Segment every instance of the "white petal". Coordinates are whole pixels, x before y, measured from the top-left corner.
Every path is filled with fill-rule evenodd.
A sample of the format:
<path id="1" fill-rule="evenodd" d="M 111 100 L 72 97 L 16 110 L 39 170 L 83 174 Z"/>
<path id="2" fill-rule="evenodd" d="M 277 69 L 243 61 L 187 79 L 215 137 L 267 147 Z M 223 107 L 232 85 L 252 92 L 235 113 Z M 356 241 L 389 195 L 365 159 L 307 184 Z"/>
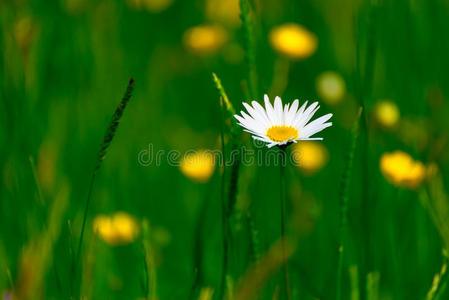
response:
<path id="1" fill-rule="evenodd" d="M 260 130 L 262 126 L 249 116 L 245 113 L 242 110 L 241 113 L 242 114 L 244 118 L 242 118 L 236 115 L 235 117 L 239 120 L 242 126 L 250 130 L 255 131 L 260 131 Z"/>
<path id="2" fill-rule="evenodd" d="M 304 140 L 305 141 L 322 140 L 324 139 L 319 137 L 318 137 L 316 138 L 299 138 L 296 140 L 300 141 Z"/>
<path id="3" fill-rule="evenodd" d="M 265 94 L 264 96 L 265 108 L 267 115 L 268 118 L 272 125 L 276 124 L 276 118 L 274 109 L 269 100 L 268 95 Z"/>
<path id="4" fill-rule="evenodd" d="M 247 103 L 243 103 L 244 106 L 247 110 L 253 119 L 257 122 L 262 124 L 266 127 L 270 125 L 269 124 L 266 120 L 266 116 L 265 118 L 264 116 L 259 114 L 260 113 L 248 104 Z"/>
<path id="5" fill-rule="evenodd" d="M 304 125 L 303 130 L 305 130 L 310 127 L 311 128 L 318 125 L 321 125 L 328 121 L 333 115 L 330 113 L 316 119 L 305 126 Z"/>
<path id="6" fill-rule="evenodd" d="M 318 102 L 314 102 L 305 110 L 301 117 L 295 120 L 295 126 L 296 128 L 300 128 L 304 126 L 313 116 L 318 109 L 319 109 Z"/>
<path id="7" fill-rule="evenodd" d="M 264 109 L 263 108 L 257 101 L 252 101 L 252 106 L 258 115 L 264 122 L 267 127 L 269 127 L 271 124 Z"/>
<path id="8" fill-rule="evenodd" d="M 321 131 L 326 128 L 332 126 L 332 123 L 330 122 L 319 125 L 316 125 L 305 130 L 306 127 L 303 128 L 303 133 L 300 135 L 303 137 L 308 138 L 316 133 Z"/>
<path id="9" fill-rule="evenodd" d="M 282 101 L 280 97 L 276 95 L 274 105 L 274 109 L 277 121 L 276 125 L 283 125 L 283 114 Z"/>
<path id="10" fill-rule="evenodd" d="M 295 123 L 296 121 L 296 120 L 300 119 L 302 116 L 307 105 L 308 101 L 305 101 L 301 107 L 300 107 L 295 116 L 294 121 Z"/>
<path id="11" fill-rule="evenodd" d="M 283 109 L 284 117 L 286 115 L 289 110 L 289 106 L 290 104 L 289 103 L 284 105 L 284 111 Z"/>
<path id="12" fill-rule="evenodd" d="M 296 114 L 299 103 L 299 102 L 296 98 L 292 104 L 290 108 L 287 112 L 285 116 L 285 125 L 290 126 L 291 126 L 292 123 Z"/>

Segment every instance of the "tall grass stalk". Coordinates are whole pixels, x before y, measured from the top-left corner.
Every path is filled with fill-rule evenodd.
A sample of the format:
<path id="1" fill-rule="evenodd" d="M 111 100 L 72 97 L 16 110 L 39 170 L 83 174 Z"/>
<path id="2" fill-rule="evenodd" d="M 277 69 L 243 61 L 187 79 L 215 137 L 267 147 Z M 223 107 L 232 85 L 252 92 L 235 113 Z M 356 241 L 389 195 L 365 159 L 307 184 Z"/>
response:
<path id="1" fill-rule="evenodd" d="M 233 118 L 235 111 L 221 82 L 217 75 L 213 73 L 213 79 L 220 95 L 221 137 L 223 160 L 223 164 L 221 185 L 222 211 L 223 255 L 223 261 L 221 283 L 219 298 L 222 299 L 225 292 L 226 281 L 228 269 L 229 257 L 229 245 L 231 237 L 231 232 L 230 219 L 236 201 L 237 191 L 237 184 L 239 175 L 240 163 L 241 158 L 239 154 L 233 157 L 234 158 L 231 162 L 229 178 L 229 183 L 226 182 L 226 151 L 225 139 L 224 137 L 226 129 L 225 123 L 228 118 Z M 239 151 L 235 151 L 240 147 L 240 138 L 239 131 L 235 123 L 231 121 L 231 125 L 228 129 L 230 136 L 229 146 L 231 153 L 235 152 L 240 153 Z M 228 192 L 225 196 L 226 187 Z"/>
<path id="2" fill-rule="evenodd" d="M 340 186 L 340 216 L 339 239 L 339 246 L 338 250 L 339 252 L 337 274 L 337 290 L 336 299 L 339 300 L 341 299 L 342 287 L 342 279 L 343 267 L 345 244 L 345 238 L 347 223 L 348 190 L 350 180 L 352 172 L 354 156 L 356 148 L 359 126 L 359 122 L 362 112 L 362 108 L 360 108 L 358 114 L 351 131 L 351 136 L 350 147 L 347 152 L 346 163 L 343 173 Z"/>
<path id="3" fill-rule="evenodd" d="M 49 213 L 45 223 L 45 229 L 36 237 L 31 239 L 29 243 L 24 248 L 22 252 L 19 266 L 17 284 L 14 299 L 36 299 L 37 295 L 45 291 L 47 273 L 54 259 L 54 248 L 60 234 L 61 225 L 69 200 L 69 185 L 64 181 L 56 194 L 49 208 Z"/>
<path id="4" fill-rule="evenodd" d="M 94 291 L 95 281 L 95 268 L 98 251 L 97 244 L 98 246 L 99 236 L 95 236 L 88 241 L 89 245 L 85 255 L 85 258 L 83 262 L 82 275 L 80 289 L 81 296 L 85 299 L 91 299 Z"/>
<path id="5" fill-rule="evenodd" d="M 286 211 L 285 178 L 286 156 L 286 146 L 279 146 L 280 152 L 280 198 L 281 220 L 281 231 L 282 251 L 282 255 L 283 267 L 282 267 L 284 275 L 284 282 L 285 294 L 288 300 L 291 300 L 290 287 L 290 282 L 288 268 L 286 248 Z"/>
<path id="6" fill-rule="evenodd" d="M 190 294 L 189 299 L 194 300 L 197 291 L 203 282 L 204 278 L 203 269 L 203 256 L 204 258 L 203 244 L 204 240 L 203 235 L 203 231 L 206 222 L 208 205 L 210 201 L 207 196 L 211 194 L 210 190 L 205 192 L 206 197 L 202 201 L 200 209 L 194 230 L 194 240 L 193 255 L 195 272 L 194 279 L 191 290 Z"/>
<path id="7" fill-rule="evenodd" d="M 68 232 L 69 236 L 68 239 L 69 247 L 70 261 L 72 268 L 72 281 L 70 285 L 69 283 L 69 293 L 72 299 L 72 297 L 74 293 L 73 291 L 75 278 L 74 269 L 76 257 L 74 256 L 76 255 L 74 247 L 74 241 L 72 223 L 70 219 L 67 222 L 68 227 Z"/>
<path id="8" fill-rule="evenodd" d="M 224 103 L 225 108 L 225 112 L 227 112 L 229 117 L 232 117 L 236 112 L 231 102 L 230 101 L 228 96 L 218 76 L 214 73 L 212 73 L 213 80 L 219 93 L 221 97 L 221 101 L 225 102 Z M 221 106 L 222 107 L 223 107 L 223 103 L 220 102 Z"/>
<path id="9" fill-rule="evenodd" d="M 366 279 L 366 299 L 369 300 L 379 300 L 379 286 L 380 276 L 379 272 L 371 272 L 367 274 Z"/>
<path id="10" fill-rule="evenodd" d="M 449 247 L 449 225 L 448 221 L 449 210 L 447 205 L 448 199 L 444 186 L 444 183 L 440 172 L 436 172 L 429 180 L 427 188 L 420 189 L 419 198 L 423 205 L 429 213 L 436 228 L 440 235 L 443 244 L 444 244 L 443 252 L 444 260 L 440 272 L 435 275 L 431 287 L 426 296 L 426 300 L 441 299 L 447 286 L 449 278 L 447 270 L 449 259 L 448 249 Z"/>
<path id="11" fill-rule="evenodd" d="M 39 204 L 43 207 L 45 203 L 42 192 L 41 185 L 38 178 L 37 174 L 37 170 L 35 162 L 32 156 L 29 156 L 29 159 L 33 175 L 33 178 L 36 186 L 38 201 L 39 199 Z M 52 266 L 54 272 L 56 285 L 56 286 L 60 296 L 62 292 L 62 290 L 61 281 L 59 277 L 59 274 L 57 269 L 57 265 L 54 263 Z"/>
<path id="12" fill-rule="evenodd" d="M 44 205 L 44 200 L 40 183 L 38 178 L 37 173 L 36 165 L 32 156 L 30 156 L 29 159 L 33 175 L 33 178 L 35 182 L 38 195 L 37 194 L 40 204 L 43 205 Z"/>
<path id="13" fill-rule="evenodd" d="M 144 259 L 146 278 L 145 296 L 147 300 L 153 300 L 157 299 L 157 277 L 153 246 L 152 245 L 150 236 L 151 230 L 149 222 L 145 219 L 142 223 L 143 235 L 143 239 L 142 244 L 143 242 Z"/>
<path id="14" fill-rule="evenodd" d="M 287 259 L 292 256 L 296 249 L 296 241 L 288 240 L 285 242 L 278 240 L 271 245 L 267 252 L 262 255 L 259 262 L 252 265 L 240 279 L 235 289 L 234 300 L 239 300 L 258 299 L 260 293 L 270 277 L 276 274 L 283 265 L 283 253 L 285 253 Z M 278 299 L 286 299 L 281 297 Z"/>
<path id="15" fill-rule="evenodd" d="M 76 275 L 81 253 L 87 218 L 89 207 L 91 200 L 91 196 L 96 175 L 107 153 L 107 151 L 115 135 L 117 129 L 119 125 L 120 120 L 127 105 L 131 97 L 134 87 L 134 79 L 130 78 L 126 91 L 122 99 L 118 105 L 115 111 L 109 124 L 100 147 L 97 157 L 97 162 L 93 172 L 90 180 L 88 194 L 83 215 L 83 219 L 81 228 L 80 239 L 79 241 L 74 264 L 72 266 L 72 285 L 76 276 Z"/>
<path id="16" fill-rule="evenodd" d="M 241 13 L 240 17 L 243 25 L 245 40 L 245 48 L 246 58 L 248 66 L 248 83 L 249 97 L 253 99 L 256 97 L 257 85 L 257 80 L 255 46 L 254 18 L 253 11 L 249 2 L 249 0 L 240 0 L 240 5 Z"/>
<path id="17" fill-rule="evenodd" d="M 350 280 L 351 286 L 351 293 L 350 300 L 359 300 L 360 298 L 358 273 L 358 269 L 357 265 L 352 265 L 349 269 Z"/>
<path id="18" fill-rule="evenodd" d="M 354 77 L 356 98 L 359 100 L 359 104 L 363 109 L 360 123 L 361 127 L 361 144 L 361 149 L 360 149 L 363 168 L 361 175 L 363 189 L 362 190 L 362 225 L 365 229 L 363 256 L 366 257 L 364 264 L 360 264 L 360 272 L 364 277 L 370 271 L 372 260 L 370 260 L 372 248 L 370 244 L 371 240 L 371 226 L 370 222 L 371 218 L 373 204 L 377 202 L 373 198 L 376 193 L 373 189 L 372 181 L 370 177 L 372 172 L 371 162 L 372 158 L 370 147 L 369 117 L 366 109 L 371 101 L 375 74 L 377 47 L 377 28 L 379 9 L 376 0 L 369 0 L 362 5 L 355 25 L 356 30 L 355 65 L 355 70 Z"/>
<path id="19" fill-rule="evenodd" d="M 255 226 L 254 221 L 252 217 L 251 212 L 247 208 L 246 215 L 246 221 L 248 229 L 249 237 L 249 243 L 250 253 L 253 263 L 258 263 L 260 259 L 260 244 L 258 236 L 259 234 Z"/>
<path id="20" fill-rule="evenodd" d="M 447 253 L 446 252 L 442 266 L 439 272 L 434 277 L 431 287 L 426 296 L 426 300 L 432 300 L 439 299 L 439 297 L 445 287 L 448 275 L 447 273 L 448 261 Z"/>
<path id="21" fill-rule="evenodd" d="M 221 147 L 223 158 L 223 163 L 221 167 L 221 180 L 220 195 L 221 199 L 222 221 L 222 231 L 223 253 L 222 274 L 221 278 L 220 295 L 219 299 L 223 298 L 225 288 L 227 272 L 229 249 L 229 237 L 230 233 L 226 211 L 225 188 L 226 181 L 225 172 L 226 168 L 225 167 L 226 151 L 224 133 L 224 127 L 225 119 L 223 105 L 224 99 L 223 95 L 220 99 L 220 112 L 221 120 L 220 124 L 221 130 Z M 218 89 L 224 93 L 222 94 L 227 97 L 222 87 Z M 216 83 L 219 81 L 215 74 L 212 75 L 217 79 Z M 219 85 L 217 83 L 217 88 Z"/>

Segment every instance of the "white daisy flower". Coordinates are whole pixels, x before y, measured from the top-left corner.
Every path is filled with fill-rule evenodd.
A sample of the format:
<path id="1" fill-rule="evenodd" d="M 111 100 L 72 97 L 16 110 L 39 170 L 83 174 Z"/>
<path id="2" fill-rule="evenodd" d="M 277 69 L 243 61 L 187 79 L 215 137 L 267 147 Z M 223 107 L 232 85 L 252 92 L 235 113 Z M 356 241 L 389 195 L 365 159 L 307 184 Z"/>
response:
<path id="1" fill-rule="evenodd" d="M 286 145 L 291 142 L 295 143 L 300 140 L 321 140 L 324 138 L 314 137 L 310 137 L 333 124 L 327 121 L 332 117 L 332 114 L 327 114 L 316 119 L 312 122 L 308 123 L 319 108 L 318 102 L 315 102 L 306 108 L 307 100 L 298 110 L 299 102 L 296 98 L 291 105 L 287 104 L 283 107 L 281 97 L 276 97 L 274 103 L 274 108 L 271 104 L 267 95 L 264 95 L 265 109 L 257 101 L 252 101 L 252 106 L 246 103 L 242 103 L 250 115 L 241 110 L 241 116 L 233 115 L 239 122 L 238 124 L 245 128 L 244 131 L 251 133 L 253 138 L 267 143 L 267 147 Z"/>

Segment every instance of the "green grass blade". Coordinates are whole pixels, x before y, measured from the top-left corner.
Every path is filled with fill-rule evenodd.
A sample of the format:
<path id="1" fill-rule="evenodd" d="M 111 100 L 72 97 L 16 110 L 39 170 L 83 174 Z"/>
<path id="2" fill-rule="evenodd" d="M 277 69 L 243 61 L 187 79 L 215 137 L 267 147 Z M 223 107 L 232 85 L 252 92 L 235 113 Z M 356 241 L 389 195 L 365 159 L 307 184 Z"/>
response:
<path id="1" fill-rule="evenodd" d="M 79 243 L 78 244 L 74 265 L 72 265 L 72 284 L 74 284 L 81 254 L 82 246 L 84 235 L 88 212 L 89 207 L 91 200 L 91 196 L 95 180 L 96 174 L 100 167 L 107 153 L 107 151 L 115 135 L 117 129 L 119 125 L 120 120 L 127 105 L 131 97 L 134 86 L 134 80 L 132 77 L 129 81 L 126 91 L 122 99 L 116 109 L 109 124 L 100 147 L 97 158 L 97 162 L 95 167 L 90 181 L 87 199 L 84 211 Z"/>
<path id="2" fill-rule="evenodd" d="M 248 0 L 240 0 L 241 15 L 240 15 L 244 31 L 245 41 L 246 60 L 248 65 L 248 82 L 249 98 L 254 99 L 257 95 L 257 79 L 255 47 L 254 17 L 252 8 Z"/>
<path id="3" fill-rule="evenodd" d="M 350 147 L 347 153 L 346 162 L 341 181 L 340 188 L 340 234 L 338 263 L 337 276 L 337 292 L 336 299 L 340 300 L 342 296 L 342 279 L 343 267 L 345 240 L 345 235 L 347 223 L 348 188 L 351 177 L 354 157 L 356 148 L 359 126 L 360 117 L 363 110 L 360 108 L 358 115 L 354 123 L 353 127 L 351 131 L 351 138 Z"/>

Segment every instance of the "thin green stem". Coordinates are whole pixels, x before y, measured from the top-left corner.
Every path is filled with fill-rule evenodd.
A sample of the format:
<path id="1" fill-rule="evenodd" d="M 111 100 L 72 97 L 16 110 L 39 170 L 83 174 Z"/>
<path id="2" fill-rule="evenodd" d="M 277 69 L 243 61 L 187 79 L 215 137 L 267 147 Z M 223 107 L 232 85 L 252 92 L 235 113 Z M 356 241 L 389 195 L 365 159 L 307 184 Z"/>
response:
<path id="1" fill-rule="evenodd" d="M 282 251 L 284 279 L 285 294 L 288 300 L 291 300 L 290 287 L 290 282 L 289 278 L 287 258 L 286 251 L 286 211 L 285 188 L 285 175 L 286 157 L 286 153 L 285 146 L 281 146 L 280 148 L 280 191 L 281 227 Z"/>
<path id="2" fill-rule="evenodd" d="M 226 93 L 220 80 L 217 75 L 213 73 L 213 79 L 221 97 L 220 100 L 220 114 L 221 120 L 220 124 L 221 128 L 221 139 L 223 158 L 223 170 L 221 178 L 221 192 L 222 214 L 223 263 L 221 283 L 219 294 L 219 299 L 223 299 L 226 284 L 229 260 L 229 253 L 231 238 L 230 218 L 236 201 L 237 191 L 237 186 L 241 161 L 240 152 L 237 151 L 237 155 L 233 156 L 231 168 L 229 176 L 228 191 L 227 196 L 225 193 L 227 181 L 226 170 L 226 147 L 224 137 L 226 126 L 224 125 L 227 118 L 233 118 L 235 111 Z M 230 136 L 229 148 L 231 153 L 235 153 L 240 146 L 240 131 L 236 123 L 232 121 L 228 131 Z"/>
<path id="3" fill-rule="evenodd" d="M 148 299 L 149 295 L 149 273 L 147 261 L 146 254 L 146 250 L 143 242 L 143 258 L 144 276 L 143 290 L 144 294 Z"/>
<path id="4" fill-rule="evenodd" d="M 444 292 L 446 288 L 449 276 L 448 275 L 447 269 L 448 261 L 447 253 L 444 253 L 445 256 L 443 262 L 440 272 L 437 274 L 435 276 L 432 286 L 427 295 L 426 300 L 430 300 L 441 299 Z"/>
<path id="5" fill-rule="evenodd" d="M 339 252 L 337 274 L 337 284 L 336 299 L 339 300 L 341 299 L 342 289 L 342 278 L 344 259 L 345 242 L 345 238 L 347 223 L 348 190 L 349 183 L 351 176 L 354 157 L 357 142 L 359 123 L 362 111 L 360 107 L 358 115 L 355 121 L 351 131 L 351 137 L 350 148 L 347 154 L 346 165 L 343 173 L 341 182 L 340 187 L 340 217 L 339 240 L 339 246 L 338 250 Z"/>
<path id="6" fill-rule="evenodd" d="M 89 186 L 88 195 L 83 215 L 83 220 L 81 229 L 80 240 L 78 245 L 76 258 L 75 263 L 75 269 L 77 265 L 78 265 L 81 253 L 81 251 L 83 240 L 85 229 L 87 218 L 89 207 L 90 205 L 92 192 L 94 183 L 96 176 L 97 171 L 95 170 L 92 175 Z"/>
<path id="7" fill-rule="evenodd" d="M 33 175 L 33 178 L 35 182 L 37 191 L 38 193 L 38 198 L 41 205 L 44 205 L 44 199 L 42 195 L 42 191 L 41 187 L 37 174 L 36 165 L 32 156 L 29 156 L 29 159 Z"/>
<path id="8" fill-rule="evenodd" d="M 402 199 L 402 192 L 401 188 L 396 188 L 396 195 L 393 200 L 390 204 L 390 219 L 388 223 L 389 228 L 388 229 L 390 241 L 391 252 L 391 256 L 392 264 L 391 262 L 393 277 L 394 290 L 393 292 L 396 299 L 400 298 L 402 284 L 401 267 L 400 262 L 401 258 L 400 251 L 398 247 L 398 240 L 399 236 L 397 231 L 398 223 L 397 217 L 398 209 L 398 204 Z"/>
<path id="9" fill-rule="evenodd" d="M 248 81 L 249 97 L 252 98 L 256 97 L 257 87 L 257 74 L 256 70 L 255 49 L 255 39 L 254 26 L 253 11 L 250 4 L 248 0 L 240 0 L 241 16 L 242 23 L 244 31 L 245 41 L 245 49 L 246 59 L 248 66 Z"/>
<path id="10" fill-rule="evenodd" d="M 341 299 L 342 281 L 343 260 L 344 256 L 344 250 L 343 239 L 341 239 L 339 249 L 338 269 L 337 270 L 337 292 L 336 299 L 339 300 Z"/>
<path id="11" fill-rule="evenodd" d="M 153 300 L 157 298 L 157 276 L 155 264 L 154 252 L 153 247 L 150 236 L 151 230 L 148 220 L 144 220 L 142 223 L 143 235 L 143 242 L 142 240 L 144 255 L 144 259 L 146 278 L 147 281 L 145 287 L 145 295 L 147 300 Z"/>
<path id="12" fill-rule="evenodd" d="M 226 278 L 227 274 L 228 260 L 228 252 L 229 236 L 228 227 L 227 220 L 228 222 L 227 214 L 225 192 L 225 172 L 226 170 L 225 165 L 226 157 L 224 133 L 225 111 L 223 107 L 223 102 L 227 97 L 225 92 L 221 85 L 221 83 L 218 79 L 215 74 L 213 74 L 216 82 L 218 82 L 220 87 L 219 90 L 223 91 L 222 96 L 220 100 L 220 114 L 221 118 L 220 127 L 221 149 L 223 158 L 222 164 L 221 183 L 220 189 L 222 216 L 222 232 L 223 254 L 222 272 L 220 288 L 219 299 L 223 299 L 223 296 L 225 292 Z M 229 103 L 229 100 L 224 103 Z"/>
<path id="13" fill-rule="evenodd" d="M 72 265 L 72 276 L 73 276 L 71 285 L 72 284 L 73 285 L 75 280 L 76 280 L 77 269 L 79 264 L 85 230 L 87 219 L 88 212 L 91 200 L 91 196 L 96 176 L 97 171 L 98 169 L 96 168 L 93 173 L 90 181 L 87 199 L 84 210 L 83 217 L 82 225 L 81 229 L 80 238 L 75 258 L 74 262 Z M 73 292 L 73 287 L 72 290 Z"/>
<path id="14" fill-rule="evenodd" d="M 196 292 L 203 282 L 203 254 L 203 233 L 202 231 L 205 227 L 205 223 L 207 212 L 208 205 L 209 201 L 208 197 L 211 193 L 209 191 L 205 193 L 206 197 L 203 199 L 198 217 L 195 228 L 194 248 L 193 251 L 195 273 L 191 291 L 188 299 L 195 299 Z"/>
<path id="15" fill-rule="evenodd" d="M 79 242 L 74 262 L 72 264 L 72 278 L 70 292 L 71 294 L 71 298 L 73 298 L 73 286 L 77 278 L 77 271 L 80 261 L 84 236 L 88 213 L 89 208 L 90 204 L 93 187 L 95 181 L 96 175 L 107 153 L 107 151 L 114 137 L 120 121 L 124 111 L 131 97 L 134 87 L 134 78 L 131 77 L 124 95 L 118 105 L 112 117 L 102 141 L 99 151 L 97 155 L 97 162 L 91 177 L 86 204 L 84 209 L 83 218 Z"/>

